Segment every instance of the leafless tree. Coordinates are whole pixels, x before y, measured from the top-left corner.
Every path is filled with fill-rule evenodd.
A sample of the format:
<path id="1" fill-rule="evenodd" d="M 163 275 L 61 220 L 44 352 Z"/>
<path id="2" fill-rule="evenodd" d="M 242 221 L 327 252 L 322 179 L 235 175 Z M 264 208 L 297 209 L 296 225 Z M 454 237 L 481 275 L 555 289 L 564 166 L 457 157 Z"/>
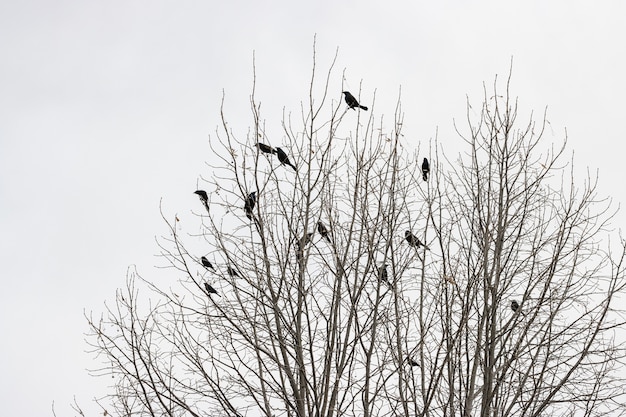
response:
<path id="1" fill-rule="evenodd" d="M 607 200 L 597 198 L 595 179 L 574 180 L 572 162 L 565 158 L 565 144 L 545 146 L 545 120 L 518 122 L 517 102 L 510 98 L 508 80 L 502 96 L 495 83 L 476 116 L 468 105 L 467 127 L 456 129 L 464 142 L 464 153 L 456 157 L 438 145 L 428 154 L 403 136 L 404 117 L 398 104 L 391 130 L 377 117 L 373 96 L 351 92 L 370 107 L 370 112 L 350 110 L 331 86 L 334 62 L 320 86 L 313 72 L 309 97 L 297 122 L 287 115 L 282 119 L 282 138 L 268 137 L 254 90 L 251 99 L 252 126 L 242 138 L 221 113 L 222 124 L 209 143 L 215 159 L 200 184 L 208 193 L 208 210 L 199 202 L 190 221 L 163 215 L 169 233 L 160 241 L 161 253 L 171 269 L 172 282 L 160 284 L 132 273 L 102 317 L 89 317 L 91 346 L 104 364 L 93 373 L 116 378 L 106 413 L 127 416 L 291 416 L 295 417 L 372 416 L 519 416 L 624 414 L 623 357 L 617 331 L 623 321 L 614 301 L 624 290 L 624 242 L 610 241 L 613 212 Z M 283 149 L 296 169 L 281 163 L 273 152 L 259 152 L 256 142 Z M 427 181 L 422 180 L 422 157 L 429 157 L 431 173 Z M 181 233 L 189 222 L 201 225 L 200 234 Z M 217 271 L 202 267 L 200 255 L 210 258 Z M 257 192 L 253 209 L 243 209 L 251 192 Z M 200 237 L 206 251 L 189 250 Z M 404 238 L 407 230 L 417 237 L 419 245 Z M 208 293 L 205 281 L 218 293 Z M 319 233 L 318 221 L 328 233 Z"/>

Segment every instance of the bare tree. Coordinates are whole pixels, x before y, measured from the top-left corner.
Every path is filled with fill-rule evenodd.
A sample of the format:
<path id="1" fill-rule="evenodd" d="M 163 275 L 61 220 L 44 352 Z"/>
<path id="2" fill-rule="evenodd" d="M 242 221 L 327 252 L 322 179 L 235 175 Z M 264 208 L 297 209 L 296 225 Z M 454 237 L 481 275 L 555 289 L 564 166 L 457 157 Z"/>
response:
<path id="1" fill-rule="evenodd" d="M 177 281 L 163 286 L 129 273 L 127 284 L 101 318 L 88 317 L 92 333 L 89 341 L 104 365 L 94 373 L 116 378 L 107 413 L 123 415 L 260 416 L 485 416 L 594 415 L 624 412 L 622 362 L 625 353 L 616 340 L 616 328 L 624 323 L 614 301 L 624 291 L 624 242 L 619 240 L 617 255 L 611 252 L 609 223 L 614 215 L 607 201 L 596 197 L 596 180 L 574 181 L 572 166 L 564 157 L 565 146 L 545 147 L 544 121 L 518 122 L 517 102 L 510 98 L 508 82 L 503 96 L 486 93 L 480 114 L 473 116 L 468 103 L 467 128 L 457 129 L 465 144 L 465 153 L 454 158 L 439 148 L 428 154 L 408 143 L 402 135 L 403 115 L 398 104 L 391 130 L 376 115 L 373 97 L 352 92 L 371 112 L 351 111 L 331 87 L 334 62 L 320 87 L 312 74 L 310 95 L 298 122 L 285 115 L 280 139 L 268 137 L 253 88 L 251 99 L 252 126 L 243 138 L 234 131 L 222 111 L 222 124 L 209 143 L 216 158 L 202 184 L 209 197 L 195 209 L 207 253 L 194 253 L 188 249 L 196 236 L 183 233 L 180 217 L 163 215 L 169 234 L 161 240 L 162 254 Z M 422 157 L 430 159 L 430 176 L 423 180 Z M 210 258 L 215 271 L 204 268 L 201 256 Z M 139 285 L 150 297 L 139 298 Z"/>

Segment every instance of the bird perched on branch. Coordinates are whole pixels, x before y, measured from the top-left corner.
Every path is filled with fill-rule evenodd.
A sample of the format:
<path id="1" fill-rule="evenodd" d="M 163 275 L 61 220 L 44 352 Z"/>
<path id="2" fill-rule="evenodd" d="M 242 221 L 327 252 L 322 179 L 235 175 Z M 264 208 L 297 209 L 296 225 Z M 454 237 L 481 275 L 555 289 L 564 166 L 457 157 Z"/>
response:
<path id="1" fill-rule="evenodd" d="M 208 203 L 208 196 L 205 190 L 198 190 L 193 193 L 198 195 L 201 201 L 204 205 L 208 213 L 209 210 Z"/>
<path id="2" fill-rule="evenodd" d="M 259 142 L 255 145 L 262 153 L 274 154 L 276 153 L 276 149 L 268 145 Z"/>
<path id="3" fill-rule="evenodd" d="M 206 282 L 205 281 L 204 286 L 210 298 L 211 294 L 216 294 L 219 296 L 220 296 L 216 290 L 209 284 Z"/>
<path id="4" fill-rule="evenodd" d="M 411 367 L 419 367 L 419 363 L 410 357 L 407 357 L 407 361 Z"/>
<path id="5" fill-rule="evenodd" d="M 405 230 L 405 238 L 409 245 L 414 247 L 418 249 L 422 246 L 427 250 L 429 250 L 429 247 L 420 241 L 411 231 L 407 230 L 406 232 Z"/>
<path id="6" fill-rule="evenodd" d="M 227 270 L 228 275 L 234 278 L 236 277 L 240 277 L 240 275 L 235 268 L 229 266 L 228 265 Z"/>
<path id="7" fill-rule="evenodd" d="M 368 107 L 360 105 L 356 99 L 351 93 L 347 91 L 343 91 L 344 97 L 346 102 L 349 107 L 349 108 L 353 109 L 356 107 L 358 107 L 366 111 L 368 110 Z"/>
<path id="8" fill-rule="evenodd" d="M 518 312 L 518 310 L 520 314 L 525 315 L 525 313 L 520 309 L 520 305 L 516 300 L 512 300 L 511 303 L 511 308 L 513 312 Z"/>
<path id="9" fill-rule="evenodd" d="M 283 165 L 287 165 L 291 167 L 295 170 L 297 170 L 296 166 L 291 163 L 289 159 L 287 154 L 279 147 L 277 147 L 276 150 L 277 155 L 279 160 Z"/>
<path id="10" fill-rule="evenodd" d="M 205 190 L 198 190 L 193 193 L 198 195 L 201 201 L 201 202 L 206 203 L 208 202 L 208 196 Z"/>
<path id="11" fill-rule="evenodd" d="M 204 267 L 208 269 L 210 268 L 211 269 L 215 271 L 215 269 L 214 267 L 208 259 L 204 256 L 201 257 L 201 262 Z"/>
<path id="12" fill-rule="evenodd" d="M 427 158 L 424 158 L 423 161 L 422 166 L 423 180 L 427 182 L 428 178 L 430 171 L 430 166 L 429 162 Z"/>
<path id="13" fill-rule="evenodd" d="M 253 218 L 253 210 L 256 204 L 256 200 L 257 200 L 256 196 L 257 192 L 256 191 L 250 193 L 245 200 L 244 206 L 244 210 L 248 219 L 252 220 Z"/>
<path id="14" fill-rule="evenodd" d="M 388 277 L 387 264 L 382 264 L 378 269 L 378 280 L 383 283 L 389 285 Z"/>
<path id="15" fill-rule="evenodd" d="M 321 221 L 318 221 L 317 224 L 317 230 L 319 234 L 329 242 L 330 242 L 330 238 L 328 229 L 325 226 Z"/>

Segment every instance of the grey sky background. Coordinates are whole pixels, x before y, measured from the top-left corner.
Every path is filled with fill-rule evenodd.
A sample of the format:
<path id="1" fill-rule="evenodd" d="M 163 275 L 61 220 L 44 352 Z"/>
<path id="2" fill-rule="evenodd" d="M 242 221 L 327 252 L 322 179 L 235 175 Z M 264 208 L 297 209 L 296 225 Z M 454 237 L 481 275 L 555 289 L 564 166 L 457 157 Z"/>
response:
<path id="1" fill-rule="evenodd" d="M 406 145 L 427 147 L 439 128 L 438 139 L 451 156 L 461 151 L 445 145 L 456 143 L 452 118 L 463 124 L 467 94 L 475 107 L 481 104 L 483 81 L 490 87 L 496 75 L 505 79 L 513 56 L 512 92 L 524 113 L 534 110 L 539 119 L 548 106 L 547 145 L 561 142 L 566 127 L 578 174 L 599 172 L 601 194 L 624 204 L 626 200 L 624 153 L 626 98 L 626 4 L 622 1 L 315 1 L 311 2 L 193 1 L 4 1 L 0 1 L 0 273 L 3 289 L 0 293 L 0 400 L 3 416 L 50 416 L 53 400 L 59 416 L 75 415 L 68 406 L 74 397 L 95 415 L 91 398 L 105 394 L 108 380 L 89 377 L 85 369 L 97 366 L 83 339 L 87 326 L 82 312 L 102 313 L 104 300 L 113 301 L 115 289 L 124 285 L 127 268 L 133 264 L 143 277 L 162 276 L 155 237 L 168 233 L 159 213 L 160 200 L 167 216 L 199 209 L 195 188 L 199 175 L 209 175 L 209 135 L 216 131 L 223 89 L 226 93 L 225 108 L 230 124 L 242 139 L 251 123 L 249 99 L 252 82 L 252 53 L 256 54 L 257 92 L 269 133 L 279 143 L 282 108 L 299 115 L 300 101 L 306 99 L 311 71 L 313 35 L 317 34 L 318 76 L 323 77 L 338 47 L 339 52 L 333 84 L 339 85 L 345 68 L 344 85 L 354 92 L 361 88 L 362 103 L 371 104 L 391 122 L 401 87 Z M 623 228 L 625 216 L 620 212 L 612 225 Z"/>

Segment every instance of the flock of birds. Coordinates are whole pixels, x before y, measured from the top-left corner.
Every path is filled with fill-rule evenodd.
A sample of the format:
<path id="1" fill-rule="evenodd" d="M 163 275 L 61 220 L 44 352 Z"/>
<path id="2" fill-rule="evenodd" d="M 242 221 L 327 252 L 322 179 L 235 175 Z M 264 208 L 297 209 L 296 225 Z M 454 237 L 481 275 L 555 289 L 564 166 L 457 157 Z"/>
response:
<path id="1" fill-rule="evenodd" d="M 275 148 L 266 144 L 258 142 L 255 146 L 262 152 L 271 155 L 275 154 L 282 165 L 288 166 L 297 172 L 297 167 L 291 162 L 286 152 L 279 147 Z M 245 199 L 243 209 L 247 218 L 256 221 L 253 211 L 256 205 L 257 199 L 257 191 L 252 191 Z M 431 249 L 409 230 L 406 230 L 404 235 L 406 242 L 417 250 L 423 247 L 425 251 Z M 310 242 L 314 232 L 308 232 L 296 241 L 297 254 L 298 262 L 302 259 L 305 247 Z M 345 101 L 350 109 L 358 108 L 367 111 L 368 107 L 361 105 L 353 95 L 347 91 L 343 91 Z M 330 232 L 323 222 L 318 221 L 316 225 L 317 231 L 321 237 L 331 243 Z M 383 264 L 378 269 L 378 278 L 380 282 L 390 285 L 387 264 Z M 424 157 L 421 168 L 423 181 L 427 181 L 430 173 L 430 165 L 428 159 Z M 198 190 L 193 193 L 197 194 L 208 212 L 209 211 L 208 200 L 208 194 L 203 190 Z M 213 271 L 216 270 L 212 263 L 203 255 L 200 259 L 202 266 Z M 208 282 L 204 282 L 205 289 L 209 297 L 213 294 L 220 296 L 215 288 L 211 286 Z M 231 266 L 227 266 L 227 272 L 230 277 L 239 277 L 241 276 L 237 270 Z M 511 300 L 511 307 L 512 311 L 524 314 L 521 310 L 519 303 L 515 300 Z M 420 366 L 416 361 L 409 357 L 407 359 L 410 366 Z"/>

